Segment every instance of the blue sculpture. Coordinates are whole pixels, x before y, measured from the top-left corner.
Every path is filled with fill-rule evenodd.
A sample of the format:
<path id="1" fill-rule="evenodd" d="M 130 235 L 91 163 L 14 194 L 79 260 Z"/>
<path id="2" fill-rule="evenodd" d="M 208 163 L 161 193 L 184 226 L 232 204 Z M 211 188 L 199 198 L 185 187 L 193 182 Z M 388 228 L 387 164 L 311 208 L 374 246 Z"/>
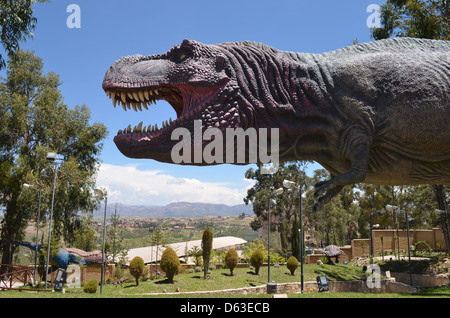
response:
<path id="1" fill-rule="evenodd" d="M 60 247 L 56 253 L 51 256 L 51 266 L 50 273 L 60 268 L 66 270 L 70 264 L 84 265 L 97 264 L 102 264 L 102 251 L 97 251 L 87 252 L 76 248 L 72 248 Z M 24 246 L 29 248 L 35 252 L 37 246 L 38 253 L 42 253 L 43 245 L 29 242 L 21 241 L 13 241 L 9 244 Z M 105 264 L 108 263 L 106 256 L 105 258 Z"/>

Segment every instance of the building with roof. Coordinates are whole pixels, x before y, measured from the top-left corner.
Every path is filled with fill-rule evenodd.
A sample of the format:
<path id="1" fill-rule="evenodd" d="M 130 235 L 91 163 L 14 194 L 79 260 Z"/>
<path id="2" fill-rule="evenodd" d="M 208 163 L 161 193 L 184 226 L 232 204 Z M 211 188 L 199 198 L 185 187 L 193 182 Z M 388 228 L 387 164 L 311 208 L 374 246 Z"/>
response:
<path id="1" fill-rule="evenodd" d="M 134 257 L 138 256 L 143 259 L 145 264 L 155 263 L 160 261 L 162 254 L 166 247 L 162 246 L 146 246 L 148 247 L 143 247 L 131 249 L 128 252 L 126 265 L 128 265 Z M 218 251 L 224 251 L 228 250 L 232 248 L 236 249 L 241 248 L 248 242 L 243 239 L 231 236 L 225 236 L 221 237 L 213 238 L 213 250 Z M 179 258 L 186 258 L 186 251 L 190 250 L 196 246 L 201 249 L 201 240 L 192 240 L 194 241 L 189 241 L 170 244 L 166 245 L 171 248 L 175 251 Z"/>

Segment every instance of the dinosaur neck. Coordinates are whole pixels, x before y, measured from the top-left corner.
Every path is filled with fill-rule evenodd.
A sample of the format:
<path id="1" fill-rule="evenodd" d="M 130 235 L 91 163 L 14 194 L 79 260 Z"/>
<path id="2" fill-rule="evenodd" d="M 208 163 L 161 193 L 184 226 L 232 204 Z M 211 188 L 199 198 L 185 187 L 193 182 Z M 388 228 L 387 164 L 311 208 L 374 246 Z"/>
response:
<path id="1" fill-rule="evenodd" d="M 293 53 L 281 51 L 259 44 L 238 43 L 228 47 L 224 51 L 231 63 L 233 75 L 240 89 L 238 97 L 241 111 L 245 113 L 245 121 L 242 127 L 269 128 L 279 128 L 280 154 L 283 160 L 300 160 L 311 159 L 313 154 L 317 154 L 317 148 L 324 148 L 324 153 L 328 144 L 335 144 L 335 141 L 328 140 L 336 135 L 331 131 L 340 124 L 338 118 L 329 115 L 335 112 L 330 110 L 332 101 L 325 88 L 333 83 L 319 62 L 320 56 L 312 54 Z M 307 143 L 312 139 L 307 137 L 313 132 L 319 133 L 313 145 Z"/>
<path id="2" fill-rule="evenodd" d="M 10 244 L 22 246 L 24 246 L 34 250 L 35 250 L 37 246 L 37 248 L 40 249 L 42 248 L 42 245 L 34 243 L 22 241 L 11 241 Z"/>
<path id="3" fill-rule="evenodd" d="M 277 119 L 279 112 L 279 106 L 290 105 L 292 88 L 288 76 L 288 71 L 283 61 L 279 57 L 281 51 L 255 43 L 245 43 L 234 43 L 229 45 L 224 52 L 228 57 L 231 64 L 232 77 L 235 78 L 240 89 L 238 99 L 241 111 L 245 112 L 246 116 L 252 123 L 253 127 L 263 128 L 264 127 L 275 127 L 279 126 Z"/>

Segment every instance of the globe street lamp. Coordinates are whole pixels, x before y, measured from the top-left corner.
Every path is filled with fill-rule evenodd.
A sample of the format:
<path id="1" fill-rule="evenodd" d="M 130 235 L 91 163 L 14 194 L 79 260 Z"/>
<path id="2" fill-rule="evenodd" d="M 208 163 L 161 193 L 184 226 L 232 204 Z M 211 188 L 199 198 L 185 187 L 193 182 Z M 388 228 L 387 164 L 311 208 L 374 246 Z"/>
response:
<path id="1" fill-rule="evenodd" d="M 284 180 L 283 182 L 283 186 L 288 189 L 295 189 L 299 190 L 299 219 L 300 227 L 299 231 L 300 251 L 301 276 L 301 293 L 305 292 L 304 291 L 304 283 L 303 262 L 303 232 L 302 211 L 302 191 L 301 186 L 297 186 L 294 182 L 288 180 Z"/>
<path id="2" fill-rule="evenodd" d="M 37 229 L 36 236 L 35 255 L 34 274 L 34 285 L 36 285 L 36 281 L 37 263 L 38 243 L 39 232 L 40 220 L 41 200 L 42 191 L 41 189 L 37 189 L 33 186 L 25 183 L 25 184 L 22 185 L 26 188 L 30 188 L 35 189 L 39 191 L 38 211 L 37 220 Z"/>
<path id="3" fill-rule="evenodd" d="M 269 288 L 271 291 L 273 286 L 274 287 L 270 281 L 270 236 L 271 226 L 270 215 L 270 211 L 272 196 L 275 195 L 279 195 L 283 193 L 283 188 L 280 188 L 274 191 L 271 188 L 268 200 L 268 279 L 267 290 L 269 294 Z"/>
<path id="4" fill-rule="evenodd" d="M 105 243 L 106 225 L 106 221 L 107 201 L 107 192 L 101 189 L 97 188 L 93 190 L 96 195 L 101 197 L 104 196 L 105 200 L 105 205 L 103 223 L 103 229 L 102 250 L 102 254 L 101 275 L 101 279 L 100 291 L 101 295 L 103 291 L 104 275 L 105 254 Z"/>
<path id="5" fill-rule="evenodd" d="M 48 152 L 47 155 L 46 159 L 51 162 L 53 163 L 54 167 L 53 172 L 54 170 L 54 176 L 53 180 L 52 193 L 51 207 L 49 223 L 48 245 L 47 248 L 46 266 L 45 285 L 45 289 L 47 289 L 48 277 L 48 271 L 50 251 L 51 233 L 52 222 L 53 212 L 54 203 L 55 189 L 56 180 L 58 165 L 62 163 L 62 160 L 58 160 L 57 157 L 57 153 L 52 152 Z"/>

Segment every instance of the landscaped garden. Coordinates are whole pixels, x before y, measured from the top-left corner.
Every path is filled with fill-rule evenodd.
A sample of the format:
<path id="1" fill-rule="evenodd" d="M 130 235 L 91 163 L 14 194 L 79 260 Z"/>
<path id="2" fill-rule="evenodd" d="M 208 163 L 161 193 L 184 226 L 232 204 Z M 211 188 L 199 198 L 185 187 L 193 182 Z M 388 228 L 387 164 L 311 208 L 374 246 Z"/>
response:
<path id="1" fill-rule="evenodd" d="M 66 293 L 56 292 L 39 292 L 29 288 L 23 291 L 8 290 L 0 293 L 1 298 L 10 298 L 23 297 L 30 298 L 57 297 L 72 298 L 76 297 L 89 298 L 103 297 L 108 298 L 120 298 L 163 297 L 167 298 L 218 297 L 228 297 L 232 298 L 241 297 L 255 298 L 260 297 L 274 297 L 265 293 L 258 294 L 251 294 L 229 295 L 224 292 L 219 295 L 215 294 L 190 294 L 192 292 L 235 289 L 247 287 L 265 286 L 268 281 L 268 267 L 260 267 L 259 274 L 255 274 L 254 268 L 248 267 L 239 267 L 234 269 L 232 277 L 229 269 L 213 269 L 208 272 L 207 279 L 203 279 L 203 271 L 187 271 L 174 277 L 174 282 L 170 283 L 164 276 L 152 280 L 141 278 L 138 285 L 133 277 L 129 276 L 129 279 L 121 284 L 113 284 L 111 280 L 102 288 L 104 293 L 100 294 L 100 288 L 94 293 L 83 292 L 83 288 L 66 289 Z M 382 293 L 350 293 L 328 292 L 317 292 L 317 290 L 305 290 L 305 293 L 290 293 L 287 297 L 324 298 L 342 298 L 355 297 L 359 298 L 412 297 L 450 297 L 450 286 L 445 287 L 422 289 L 418 294 Z M 316 281 L 316 276 L 325 274 L 329 281 L 338 280 L 360 280 L 363 273 L 361 267 L 341 264 L 329 265 L 304 264 L 304 282 Z M 270 281 L 278 284 L 300 282 L 300 267 L 296 270 L 293 276 L 285 265 L 275 265 L 270 267 Z"/>

